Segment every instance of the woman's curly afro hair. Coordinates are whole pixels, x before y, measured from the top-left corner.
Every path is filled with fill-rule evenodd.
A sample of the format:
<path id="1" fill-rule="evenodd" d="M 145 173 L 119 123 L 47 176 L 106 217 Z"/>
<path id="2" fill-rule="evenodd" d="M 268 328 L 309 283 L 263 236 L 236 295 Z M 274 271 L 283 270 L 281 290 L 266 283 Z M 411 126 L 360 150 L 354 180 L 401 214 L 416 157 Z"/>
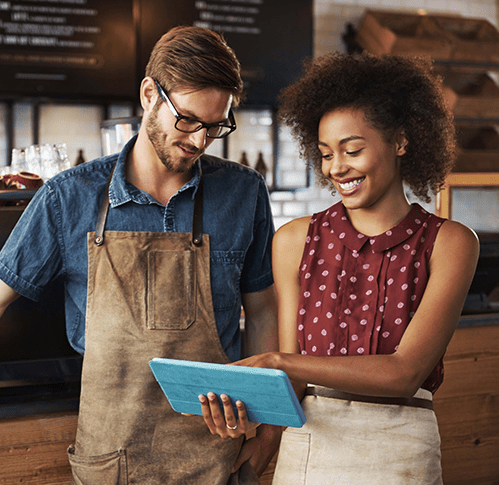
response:
<path id="1" fill-rule="evenodd" d="M 293 135 L 299 142 L 301 156 L 313 167 L 321 186 L 331 185 L 321 172 L 321 154 L 318 148 L 318 125 L 324 114 L 339 109 L 349 108 L 363 110 L 368 122 L 381 132 L 387 141 L 391 141 L 396 133 L 403 129 L 408 142 L 405 153 L 401 158 L 401 173 L 403 181 L 408 185 L 416 196 L 427 202 L 431 200 L 429 192 L 435 193 L 439 191 L 455 160 L 456 146 L 455 131 L 452 114 L 442 94 L 441 80 L 435 73 L 430 59 L 393 56 L 376 56 L 366 53 L 351 55 L 333 53 L 304 61 L 304 75 L 281 92 L 280 99 L 279 120 L 290 127 Z"/>

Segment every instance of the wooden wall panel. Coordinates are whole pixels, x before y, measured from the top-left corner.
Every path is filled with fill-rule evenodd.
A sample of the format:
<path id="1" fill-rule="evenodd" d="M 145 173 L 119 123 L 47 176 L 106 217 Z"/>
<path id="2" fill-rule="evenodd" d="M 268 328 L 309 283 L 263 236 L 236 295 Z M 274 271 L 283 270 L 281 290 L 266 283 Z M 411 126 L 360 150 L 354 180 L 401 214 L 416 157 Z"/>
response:
<path id="1" fill-rule="evenodd" d="M 444 360 L 445 372 L 444 383 L 435 395 L 434 406 L 439 424 L 442 441 L 442 463 L 445 485 L 499 485 L 499 325 L 479 327 L 458 328 L 449 346 Z"/>
<path id="2" fill-rule="evenodd" d="M 436 393 L 434 403 L 442 438 L 442 461 L 445 485 L 499 485 L 499 324 L 481 327 L 459 328 L 450 343 L 445 358 L 445 375 L 444 384 Z M 66 452 L 68 446 L 74 442 L 77 419 L 76 413 L 60 413 L 55 414 L 6 419 L 0 419 L 0 484 L 5 485 L 22 484 L 59 485 L 71 485 L 71 475 Z M 261 479 L 262 485 L 271 485 L 276 459 L 275 456 Z"/>
<path id="3" fill-rule="evenodd" d="M 49 485 L 71 485 L 71 471 L 67 456 L 67 447 L 73 443 L 76 432 L 77 413 L 58 413 L 51 415 L 44 415 L 5 419 L 0 420 L 0 481 L 2 485 L 26 484 Z"/>
<path id="4" fill-rule="evenodd" d="M 0 474 L 0 482 L 4 485 L 24 484 L 57 485 L 71 485 L 71 472 L 69 463 L 67 458 L 66 451 L 71 442 L 69 441 L 63 441 L 61 442 L 28 444 L 9 447 L 4 447 L 0 448 L 0 461 L 1 465 Z"/>
<path id="5" fill-rule="evenodd" d="M 46 415 L 30 416 L 0 420 L 0 447 L 11 446 L 29 443 L 38 443 L 58 441 L 69 441 L 74 440 L 77 423 L 77 412 L 69 413 L 55 413 Z"/>

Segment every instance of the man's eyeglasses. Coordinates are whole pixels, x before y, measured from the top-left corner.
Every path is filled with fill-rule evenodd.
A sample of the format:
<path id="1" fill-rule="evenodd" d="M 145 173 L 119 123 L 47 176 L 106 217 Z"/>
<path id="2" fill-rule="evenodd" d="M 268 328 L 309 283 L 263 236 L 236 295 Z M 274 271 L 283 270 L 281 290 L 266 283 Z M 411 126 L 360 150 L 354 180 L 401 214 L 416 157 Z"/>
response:
<path id="1" fill-rule="evenodd" d="M 155 80 L 156 87 L 161 98 L 168 106 L 170 110 L 176 119 L 175 128 L 179 131 L 186 133 L 191 133 L 196 132 L 206 127 L 206 136 L 209 138 L 224 138 L 236 129 L 236 122 L 232 110 L 230 110 L 228 120 L 220 123 L 212 124 L 202 123 L 204 122 L 180 115 L 165 91 L 157 81 Z"/>

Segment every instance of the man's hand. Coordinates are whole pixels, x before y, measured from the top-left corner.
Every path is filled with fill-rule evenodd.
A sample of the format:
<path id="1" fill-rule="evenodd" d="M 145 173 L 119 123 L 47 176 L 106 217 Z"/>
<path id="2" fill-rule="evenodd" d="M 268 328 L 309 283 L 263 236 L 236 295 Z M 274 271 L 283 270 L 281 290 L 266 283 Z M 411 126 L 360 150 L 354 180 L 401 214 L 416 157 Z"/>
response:
<path id="1" fill-rule="evenodd" d="M 258 427 L 256 436 L 244 442 L 232 471 L 237 471 L 244 462 L 248 461 L 258 475 L 261 476 L 277 451 L 280 443 L 283 428 L 278 426 L 263 424 Z"/>

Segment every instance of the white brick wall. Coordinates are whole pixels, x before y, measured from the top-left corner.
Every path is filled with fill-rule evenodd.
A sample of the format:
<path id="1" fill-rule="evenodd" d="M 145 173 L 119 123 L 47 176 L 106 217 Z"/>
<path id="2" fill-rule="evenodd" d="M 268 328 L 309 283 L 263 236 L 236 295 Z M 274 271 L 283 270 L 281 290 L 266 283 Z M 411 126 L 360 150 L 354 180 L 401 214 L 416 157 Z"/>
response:
<path id="1" fill-rule="evenodd" d="M 365 9 L 386 9 L 410 12 L 426 9 L 430 13 L 438 13 L 460 15 L 471 17 L 484 18 L 497 25 L 499 12 L 497 0 L 379 0 L 344 0 L 337 2 L 330 0 L 314 0 L 314 55 L 320 55 L 333 50 L 345 51 L 345 47 L 342 42 L 342 35 L 345 30 L 345 25 L 350 22 L 357 28 L 359 24 Z M 271 193 L 272 206 L 276 228 L 294 218 L 323 210 L 337 201 L 338 197 L 333 198 L 327 190 L 314 187 L 290 192 L 285 196 L 280 192 Z M 280 161 L 279 168 L 286 167 L 286 161 Z M 431 204 L 426 206 L 430 210 L 434 210 Z"/>

